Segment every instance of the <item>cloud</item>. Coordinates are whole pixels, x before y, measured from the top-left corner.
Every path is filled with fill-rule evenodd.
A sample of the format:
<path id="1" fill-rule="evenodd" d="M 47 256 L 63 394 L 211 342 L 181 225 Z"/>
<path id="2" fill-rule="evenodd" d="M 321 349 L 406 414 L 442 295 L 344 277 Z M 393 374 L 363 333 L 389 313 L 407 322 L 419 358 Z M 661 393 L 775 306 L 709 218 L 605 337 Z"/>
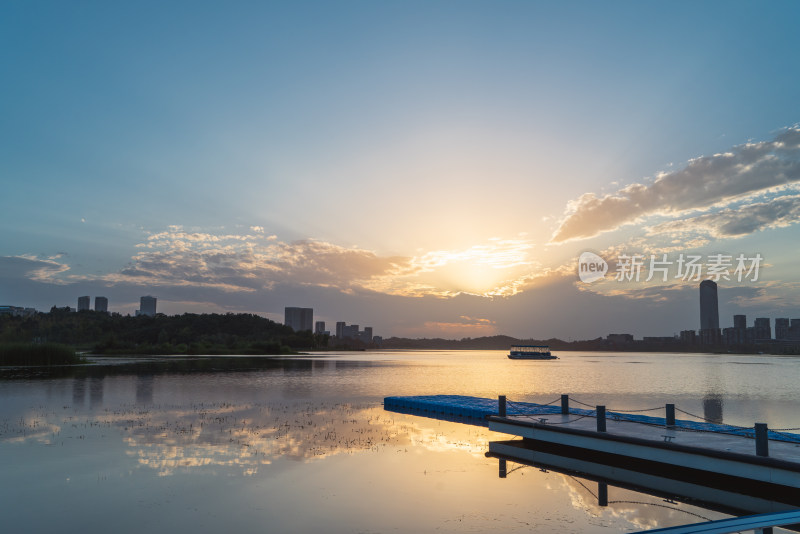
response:
<path id="1" fill-rule="evenodd" d="M 469 294 L 487 297 L 507 297 L 519 293 L 549 272 L 531 257 L 534 244 L 524 239 L 495 239 L 483 244 L 460 250 L 444 250 L 432 251 L 410 258 L 404 268 L 394 272 L 389 276 L 376 278 L 367 286 L 371 289 L 385 293 L 406 296 L 422 296 L 431 295 L 447 298 L 462 294 Z"/>
<path id="2" fill-rule="evenodd" d="M 128 282 L 155 285 L 184 285 L 216 288 L 225 291 L 247 292 L 267 288 L 275 284 L 330 286 L 346 289 L 354 285 L 362 285 L 371 279 L 404 268 L 408 259 L 397 257 L 381 257 L 370 251 L 341 247 L 330 243 L 308 240 L 286 243 L 274 241 L 273 236 L 253 235 L 219 235 L 168 231 L 152 235 L 142 244 L 145 249 L 132 258 L 131 264 L 120 272 L 104 277 L 108 282 L 119 283 Z"/>
<path id="3" fill-rule="evenodd" d="M 534 244 L 522 239 L 491 239 L 488 243 L 461 250 L 442 250 L 423 253 L 414 257 L 382 256 L 372 251 L 310 239 L 286 243 L 262 232 L 241 235 L 187 232 L 180 225 L 150 235 L 136 247 L 140 249 L 128 266 L 118 272 L 95 277 L 111 284 L 131 284 L 157 286 L 174 286 L 214 288 L 226 292 L 251 292 L 283 285 L 333 288 L 342 292 L 369 291 L 399 296 L 451 298 L 463 293 L 492 297 L 513 295 L 525 289 L 548 272 L 529 257 Z M 88 278 L 69 275 L 71 281 Z M 59 279 L 59 273 L 52 273 L 52 279 Z"/>
<path id="4" fill-rule="evenodd" d="M 66 283 L 62 280 L 58 276 L 70 270 L 69 266 L 55 261 L 61 254 L 43 260 L 30 255 L 10 256 L 0 257 L 0 277 L 9 279 L 24 278 L 36 281 L 45 281 L 60 284 Z"/>
<path id="5" fill-rule="evenodd" d="M 765 193 L 800 181 L 800 127 L 787 128 L 773 140 L 734 146 L 729 152 L 692 159 L 682 170 L 659 174 L 651 184 L 631 184 L 611 194 L 600 196 L 590 192 L 569 203 L 564 217 L 553 235 L 552 242 L 556 243 L 591 237 L 655 215 L 673 216 L 693 210 L 706 210 L 712 207 L 721 207 L 756 193 Z"/>
<path id="6" fill-rule="evenodd" d="M 647 229 L 649 235 L 705 235 L 717 238 L 732 238 L 745 236 L 758 231 L 790 226 L 800 221 L 800 194 L 776 198 L 765 202 L 748 204 L 734 208 L 727 208 L 720 211 L 682 220 L 670 221 L 656 225 Z"/>
<path id="7" fill-rule="evenodd" d="M 422 326 L 417 329 L 412 329 L 412 335 L 459 337 L 469 336 L 471 337 L 480 336 L 490 336 L 498 333 L 496 322 L 486 318 L 480 318 L 465 316 L 461 315 L 456 321 L 427 321 Z"/>

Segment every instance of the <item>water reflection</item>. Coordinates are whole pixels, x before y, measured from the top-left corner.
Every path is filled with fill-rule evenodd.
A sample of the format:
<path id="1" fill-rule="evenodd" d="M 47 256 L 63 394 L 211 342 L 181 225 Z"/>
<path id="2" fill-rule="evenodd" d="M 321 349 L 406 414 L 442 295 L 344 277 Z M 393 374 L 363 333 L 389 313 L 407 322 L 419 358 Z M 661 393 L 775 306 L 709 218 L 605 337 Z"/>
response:
<path id="1" fill-rule="evenodd" d="M 303 532 L 322 530 L 333 533 L 372 532 L 617 532 L 698 521 L 691 513 L 718 519 L 725 511 L 706 511 L 667 495 L 636 493 L 632 487 L 550 465 L 527 465 L 484 457 L 490 442 L 508 438 L 484 428 L 383 411 L 380 402 L 385 395 L 460 394 L 548 402 L 567 392 L 587 402 L 622 408 L 653 407 L 671 401 L 693 413 L 722 418 L 722 397 L 729 420 L 750 424 L 755 416 L 777 427 L 798 427 L 796 370 L 800 360 L 772 359 L 773 364 L 736 374 L 729 357 L 638 355 L 635 359 L 650 365 L 630 365 L 631 356 L 587 355 L 599 363 L 586 364 L 584 356 L 565 354 L 554 366 L 514 365 L 500 352 L 357 355 L 300 359 L 236 358 L 114 359 L 111 365 L 40 370 L 0 370 L 0 469 L 4 477 L 0 497 L 5 506 L 4 529 L 11 531 L 105 530 L 109 524 L 120 525 L 119 532 L 174 532 L 177 526 L 195 532 L 242 531 Z M 707 367 L 709 376 L 725 377 L 717 383 L 701 380 Z"/>
<path id="2" fill-rule="evenodd" d="M 75 378 L 72 383 L 72 401 L 73 405 L 77 407 L 81 407 L 84 405 L 86 394 L 86 379 L 82 377 L 80 378 Z"/>
<path id="3" fill-rule="evenodd" d="M 153 404 L 154 375 L 150 374 L 142 374 L 136 376 L 136 404 L 145 406 Z"/>
<path id="4" fill-rule="evenodd" d="M 708 421 L 714 423 L 723 423 L 723 398 L 720 394 L 710 393 L 703 398 L 703 404 L 704 418 Z"/>
<path id="5" fill-rule="evenodd" d="M 491 442 L 487 457 L 498 459 L 498 478 L 507 478 L 523 467 L 533 467 L 562 474 L 564 484 L 568 489 L 573 506 L 582 508 L 594 516 L 623 518 L 641 530 L 717 519 L 731 515 L 746 515 L 795 510 L 800 503 L 787 500 L 785 493 L 768 495 L 760 488 L 746 486 L 721 488 L 712 484 L 707 486 L 702 479 L 695 479 L 690 482 L 671 478 L 663 472 L 638 470 L 630 465 L 613 465 L 593 461 L 584 456 L 569 456 L 559 454 L 549 447 L 540 448 L 534 441 L 525 446 L 519 441 Z M 791 530 L 800 531 L 800 525 L 795 525 Z"/>
<path id="6" fill-rule="evenodd" d="M 89 378 L 90 408 L 97 408 L 102 406 L 103 402 L 104 377 L 97 376 Z"/>
<path id="7" fill-rule="evenodd" d="M 456 432 L 442 432 L 411 418 L 400 418 L 383 411 L 380 406 L 330 402 L 265 403 L 261 404 L 201 403 L 184 406 L 157 406 L 124 405 L 87 416 L 76 416 L 77 409 L 66 407 L 60 412 L 31 412 L 26 417 L 13 421 L 6 420 L 0 430 L 0 439 L 51 444 L 77 439 L 84 440 L 98 439 L 114 430 L 121 436 L 125 454 L 139 466 L 156 470 L 161 477 L 181 472 L 226 467 L 245 475 L 255 474 L 259 467 L 280 460 L 307 462 L 341 454 L 354 454 L 367 451 L 378 452 L 386 450 L 408 452 L 409 448 L 420 447 L 433 451 L 460 450 L 480 458 L 488 444 L 488 432 L 470 427 L 458 428 Z M 146 397 L 151 388 L 146 379 L 137 383 L 137 399 L 141 390 Z"/>

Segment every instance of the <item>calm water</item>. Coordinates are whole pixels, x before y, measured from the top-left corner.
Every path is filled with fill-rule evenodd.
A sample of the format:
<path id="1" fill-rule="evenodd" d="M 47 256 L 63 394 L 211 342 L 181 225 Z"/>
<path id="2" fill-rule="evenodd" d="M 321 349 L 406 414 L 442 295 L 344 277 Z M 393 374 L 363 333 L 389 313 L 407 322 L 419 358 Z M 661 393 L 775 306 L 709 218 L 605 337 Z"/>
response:
<path id="1" fill-rule="evenodd" d="M 509 464 L 508 478 L 498 478 L 498 461 L 484 456 L 490 441 L 508 438 L 483 428 L 384 411 L 381 402 L 388 395 L 459 394 L 548 403 L 567 392 L 573 399 L 618 410 L 650 408 L 672 402 L 687 412 L 741 426 L 765 421 L 773 428 L 800 428 L 800 359 L 771 356 L 573 353 L 561 352 L 559 361 L 510 361 L 502 351 L 336 353 L 279 360 L 228 359 L 178 363 L 168 367 L 151 358 L 141 362 L 98 359 L 94 366 L 56 376 L 33 375 L 24 370 L 0 370 L 0 497 L 3 532 L 340 532 L 345 533 L 410 532 L 626 532 L 727 517 L 722 513 L 610 486 L 608 507 L 597 506 L 596 483 L 574 476 Z"/>

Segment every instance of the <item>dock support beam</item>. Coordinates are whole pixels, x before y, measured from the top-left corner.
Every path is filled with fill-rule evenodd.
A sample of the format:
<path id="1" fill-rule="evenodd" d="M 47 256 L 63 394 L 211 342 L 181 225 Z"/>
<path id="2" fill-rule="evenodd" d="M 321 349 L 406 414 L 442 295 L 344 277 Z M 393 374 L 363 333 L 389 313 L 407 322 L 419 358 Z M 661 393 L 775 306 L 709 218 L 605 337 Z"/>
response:
<path id="1" fill-rule="evenodd" d="M 597 421 L 597 432 L 606 432 L 606 407 L 603 405 L 596 405 Z"/>
<path id="2" fill-rule="evenodd" d="M 671 427 L 675 426 L 675 404 L 666 404 L 666 426 Z"/>
<path id="3" fill-rule="evenodd" d="M 507 478 L 507 461 L 503 458 L 499 459 L 499 478 L 503 479 Z"/>
<path id="4" fill-rule="evenodd" d="M 506 396 L 501 394 L 498 398 L 499 412 L 499 416 L 502 417 L 506 417 L 507 410 L 506 409 Z"/>
<path id="5" fill-rule="evenodd" d="M 566 394 L 562 394 L 561 397 L 561 414 L 564 415 L 568 415 L 569 413 L 569 396 Z"/>
<path id="6" fill-rule="evenodd" d="M 756 454 L 759 456 L 763 456 L 765 457 L 769 456 L 768 449 L 768 431 L 767 424 L 763 423 L 755 423 Z"/>

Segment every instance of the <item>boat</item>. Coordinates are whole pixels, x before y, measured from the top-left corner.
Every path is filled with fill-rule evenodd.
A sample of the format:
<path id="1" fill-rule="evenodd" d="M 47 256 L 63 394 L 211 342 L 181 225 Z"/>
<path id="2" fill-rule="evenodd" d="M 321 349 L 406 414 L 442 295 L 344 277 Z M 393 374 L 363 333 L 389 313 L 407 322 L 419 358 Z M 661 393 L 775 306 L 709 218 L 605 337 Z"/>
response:
<path id="1" fill-rule="evenodd" d="M 545 360 L 558 359 L 556 355 L 551 354 L 549 346 L 545 345 L 515 345 L 510 348 L 509 359 L 518 359 Z"/>

